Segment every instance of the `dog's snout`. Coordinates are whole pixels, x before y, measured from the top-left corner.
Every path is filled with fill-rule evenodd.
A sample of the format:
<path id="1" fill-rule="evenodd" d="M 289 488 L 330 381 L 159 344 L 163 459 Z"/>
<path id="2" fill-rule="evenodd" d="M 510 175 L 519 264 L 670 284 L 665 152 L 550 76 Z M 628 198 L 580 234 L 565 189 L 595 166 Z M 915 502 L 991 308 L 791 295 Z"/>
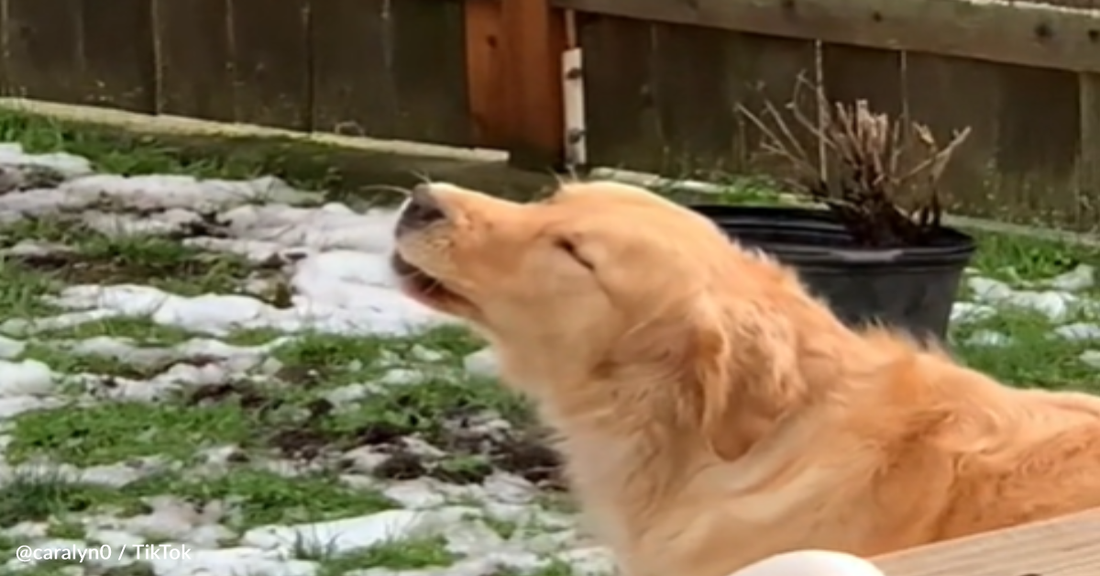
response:
<path id="1" fill-rule="evenodd" d="M 407 201 L 400 214 L 398 224 L 398 232 L 422 228 L 435 222 L 445 219 L 446 216 L 438 201 L 433 195 L 429 184 L 420 184 L 413 188 Z"/>

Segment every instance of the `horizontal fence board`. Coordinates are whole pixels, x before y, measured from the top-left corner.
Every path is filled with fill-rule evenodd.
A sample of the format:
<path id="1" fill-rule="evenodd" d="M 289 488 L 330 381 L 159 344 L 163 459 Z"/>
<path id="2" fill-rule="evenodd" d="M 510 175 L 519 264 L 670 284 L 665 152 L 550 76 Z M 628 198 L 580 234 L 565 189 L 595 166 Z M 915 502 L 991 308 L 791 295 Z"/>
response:
<path id="1" fill-rule="evenodd" d="M 1077 71 L 1100 71 L 1100 10 L 1078 9 L 1019 3 L 955 0 L 918 1 L 874 0 L 695 0 L 691 2 L 671 2 L 667 0 L 552 0 L 560 8 L 660 22 L 705 26 L 731 30 L 885 49 L 918 51 L 1001 62 Z"/>
<path id="2" fill-rule="evenodd" d="M 228 0 L 155 0 L 156 36 L 159 49 L 158 74 L 159 79 L 158 112 L 215 121 L 230 122 L 235 120 L 235 90 L 229 25 Z"/>
<path id="3" fill-rule="evenodd" d="M 314 4 L 313 72 L 314 110 L 316 130 L 350 135 L 413 140 L 467 146 L 473 144 L 473 132 L 467 108 L 462 4 L 456 0 L 328 0 Z"/>
<path id="4" fill-rule="evenodd" d="M 1081 123 L 1096 115 L 1088 105 L 1100 99 L 1077 73 L 923 53 L 880 50 L 825 43 L 820 48 L 820 81 L 830 102 L 868 101 L 872 110 L 928 124 L 940 145 L 947 145 L 955 131 L 969 126 L 972 131 L 966 143 L 956 152 L 941 182 L 949 210 L 1025 222 L 1039 221 L 1082 229 L 1096 225 L 1100 147 L 1082 148 L 1083 138 L 1098 139 L 1100 124 L 1085 132 Z M 798 75 L 813 81 L 817 54 L 814 43 L 589 13 L 580 15 L 580 38 L 585 54 L 586 105 L 589 152 L 592 164 L 656 172 L 671 177 L 769 174 L 787 177 L 782 161 L 762 155 L 760 134 L 736 110 L 740 104 L 759 115 L 767 100 L 783 111 L 791 101 Z M 813 136 L 785 115 L 811 161 L 818 161 Z M 806 84 L 799 106 L 805 115 L 813 117 L 816 107 Z"/>

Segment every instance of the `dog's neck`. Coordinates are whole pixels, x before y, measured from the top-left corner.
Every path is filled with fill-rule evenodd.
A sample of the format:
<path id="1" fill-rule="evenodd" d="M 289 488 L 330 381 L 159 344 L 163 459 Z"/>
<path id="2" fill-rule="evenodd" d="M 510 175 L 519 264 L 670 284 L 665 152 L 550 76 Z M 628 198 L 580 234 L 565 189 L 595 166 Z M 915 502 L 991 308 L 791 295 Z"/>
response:
<path id="1" fill-rule="evenodd" d="M 572 484 L 587 508 L 606 506 L 609 501 L 664 502 L 665 496 L 683 489 L 702 469 L 739 459 L 802 411 L 833 397 L 837 383 L 847 381 L 846 373 L 861 368 L 851 364 L 859 360 L 859 337 L 831 319 L 810 337 L 797 343 L 798 369 L 791 373 L 784 398 L 779 399 L 751 386 L 732 386 L 728 410 L 722 419 L 720 435 L 708 434 L 701 428 L 689 393 L 684 371 L 668 366 L 666 358 L 632 358 L 630 362 L 607 365 L 584 381 L 555 385 L 556 394 L 539 400 L 542 419 L 557 432 Z M 839 347 L 849 347 L 842 354 Z"/>

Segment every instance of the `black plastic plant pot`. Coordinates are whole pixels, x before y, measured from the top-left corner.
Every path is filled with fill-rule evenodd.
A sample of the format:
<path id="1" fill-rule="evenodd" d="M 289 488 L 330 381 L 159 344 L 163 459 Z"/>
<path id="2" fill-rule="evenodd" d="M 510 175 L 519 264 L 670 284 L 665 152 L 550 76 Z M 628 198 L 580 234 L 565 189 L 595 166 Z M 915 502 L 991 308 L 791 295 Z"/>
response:
<path id="1" fill-rule="evenodd" d="M 692 209 L 710 218 L 729 236 L 745 246 L 761 249 L 797 270 L 806 288 L 825 301 L 842 321 L 853 327 L 876 322 L 907 331 L 918 338 L 932 337 L 944 341 L 962 274 L 976 249 L 973 238 L 952 228 L 942 227 L 927 245 L 897 248 L 870 248 L 857 245 L 853 238 L 829 211 L 809 208 L 709 205 L 695 205 Z"/>

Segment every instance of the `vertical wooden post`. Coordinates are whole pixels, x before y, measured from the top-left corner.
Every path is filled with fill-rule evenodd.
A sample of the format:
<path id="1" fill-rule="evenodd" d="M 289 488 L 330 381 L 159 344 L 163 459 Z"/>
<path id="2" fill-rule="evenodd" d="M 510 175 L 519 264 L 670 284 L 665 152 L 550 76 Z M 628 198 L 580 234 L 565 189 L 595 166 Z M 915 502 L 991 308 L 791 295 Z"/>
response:
<path id="1" fill-rule="evenodd" d="M 1075 226 L 1083 230 L 1094 230 L 1100 223 L 1100 75 L 1083 71 L 1079 76 L 1080 138 L 1076 170 L 1077 176 L 1077 187 L 1076 193 L 1077 205 Z"/>
<path id="2" fill-rule="evenodd" d="M 555 169 L 564 165 L 564 118 L 561 71 L 561 56 L 566 46 L 564 18 L 562 11 L 551 7 L 549 0 L 501 0 L 502 37 L 504 74 L 503 95 L 509 102 L 507 108 L 510 118 L 507 148 L 511 164 L 517 167 L 538 170 Z"/>
<path id="3" fill-rule="evenodd" d="M 507 148 L 511 132 L 511 116 L 506 98 L 508 92 L 505 75 L 506 70 L 505 61 L 506 52 L 502 46 L 502 5 L 505 0 L 464 0 L 465 26 L 465 52 L 468 104 L 472 127 L 474 144 L 480 148 Z"/>

